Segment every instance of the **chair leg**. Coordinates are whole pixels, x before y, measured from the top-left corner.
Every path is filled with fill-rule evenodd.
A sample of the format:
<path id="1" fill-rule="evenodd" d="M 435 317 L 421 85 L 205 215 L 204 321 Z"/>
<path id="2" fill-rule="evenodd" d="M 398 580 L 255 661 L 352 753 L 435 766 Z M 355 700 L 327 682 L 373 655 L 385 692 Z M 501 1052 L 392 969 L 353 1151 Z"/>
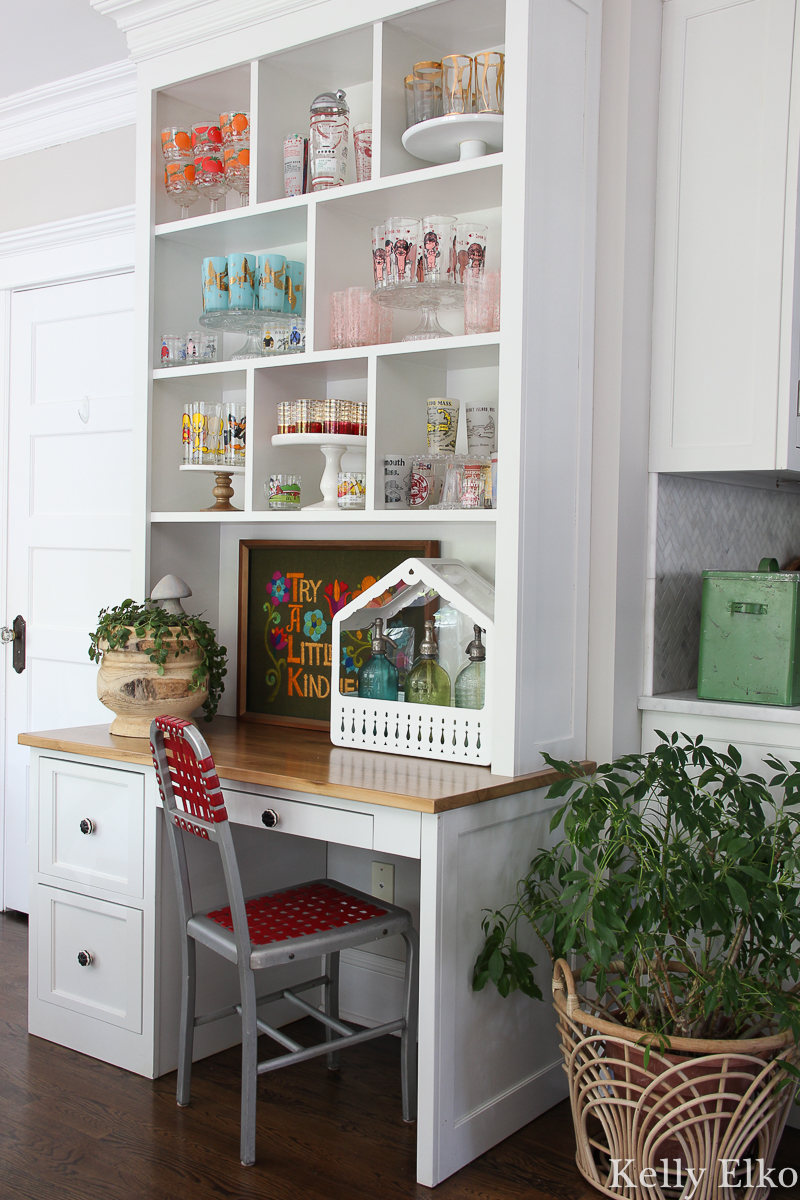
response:
<path id="1" fill-rule="evenodd" d="M 253 1165 L 256 1160 L 256 1108 L 257 1086 L 257 1025 L 255 975 L 249 967 L 243 964 L 240 968 L 240 980 L 242 1004 L 242 1069 L 241 1092 L 240 1159 L 243 1166 Z"/>
<path id="2" fill-rule="evenodd" d="M 401 1036 L 401 1073 L 403 1120 L 410 1123 L 416 1120 L 417 1112 L 417 1052 L 419 941 L 417 931 L 411 927 L 403 936 L 406 946 L 406 961 L 403 1015 L 406 1023 Z"/>
<path id="3" fill-rule="evenodd" d="M 324 1010 L 326 1014 L 334 1019 L 339 1020 L 339 982 L 340 960 L 339 951 L 323 956 L 323 971 L 328 977 L 330 982 L 324 986 Z M 340 1052 L 336 1051 L 327 1055 L 327 1065 L 330 1070 L 338 1070 L 340 1065 Z M 335 1035 L 333 1030 L 326 1026 L 325 1030 L 326 1040 L 331 1041 Z"/>
<path id="4" fill-rule="evenodd" d="M 190 1102 L 196 991 L 196 947 L 194 939 L 188 936 L 184 930 L 182 941 L 182 982 L 180 1024 L 178 1054 L 177 1103 L 180 1107 L 188 1106 Z"/>

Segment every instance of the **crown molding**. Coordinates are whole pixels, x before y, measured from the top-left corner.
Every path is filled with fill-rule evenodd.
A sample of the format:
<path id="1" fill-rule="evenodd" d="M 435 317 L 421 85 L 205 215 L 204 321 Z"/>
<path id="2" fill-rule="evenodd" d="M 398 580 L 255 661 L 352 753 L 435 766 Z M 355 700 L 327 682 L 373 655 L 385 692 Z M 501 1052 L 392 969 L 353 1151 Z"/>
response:
<path id="1" fill-rule="evenodd" d="M 135 208 L 130 205 L 3 233 L 0 233 L 0 259 L 38 252 L 47 252 L 89 241 L 124 235 L 133 235 L 135 227 Z"/>
<path id="2" fill-rule="evenodd" d="M 136 122 L 136 66 L 131 60 L 124 60 L 0 99 L 0 123 L 5 131 L 0 145 L 0 159 L 6 159 L 132 124 Z"/>
<path id="3" fill-rule="evenodd" d="M 269 19 L 293 14 L 318 5 L 325 0 L 89 0 L 95 11 L 114 20 L 120 30 L 126 34 L 131 58 L 137 62 L 199 42 L 244 29 Z"/>

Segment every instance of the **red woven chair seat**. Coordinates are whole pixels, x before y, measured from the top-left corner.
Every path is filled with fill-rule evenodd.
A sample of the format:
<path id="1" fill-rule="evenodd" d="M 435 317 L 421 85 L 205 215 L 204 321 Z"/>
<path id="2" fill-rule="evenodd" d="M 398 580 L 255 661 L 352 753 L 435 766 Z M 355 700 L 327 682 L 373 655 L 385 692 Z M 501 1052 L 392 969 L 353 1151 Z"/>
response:
<path id="1" fill-rule="evenodd" d="M 245 904 L 251 943 L 258 946 L 304 936 L 386 915 L 387 910 L 370 903 L 363 902 L 327 884 L 312 884 L 252 899 Z M 207 917 L 231 932 L 234 928 L 230 907 L 226 907 L 207 913 Z"/>

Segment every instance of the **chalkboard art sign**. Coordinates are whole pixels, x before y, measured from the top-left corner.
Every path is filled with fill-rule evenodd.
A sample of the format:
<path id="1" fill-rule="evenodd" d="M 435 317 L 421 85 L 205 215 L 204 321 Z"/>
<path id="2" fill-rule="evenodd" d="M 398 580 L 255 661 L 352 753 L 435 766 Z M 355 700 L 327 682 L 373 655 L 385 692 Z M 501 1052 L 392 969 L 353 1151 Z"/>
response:
<path id="1" fill-rule="evenodd" d="M 335 613 L 408 557 L 439 557 L 439 542 L 330 542 L 240 541 L 239 578 L 238 698 L 237 711 L 241 719 L 311 727 L 329 728 L 332 661 L 332 623 Z"/>

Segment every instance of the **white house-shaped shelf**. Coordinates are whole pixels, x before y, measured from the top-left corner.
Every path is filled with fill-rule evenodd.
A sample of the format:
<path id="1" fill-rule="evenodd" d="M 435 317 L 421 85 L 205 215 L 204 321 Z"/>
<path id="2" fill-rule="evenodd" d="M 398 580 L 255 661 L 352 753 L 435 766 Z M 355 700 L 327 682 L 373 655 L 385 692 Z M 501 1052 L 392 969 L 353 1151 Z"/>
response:
<path id="1" fill-rule="evenodd" d="M 331 739 L 335 745 L 360 748 L 415 757 L 487 765 L 491 762 L 491 720 L 494 668 L 494 589 L 460 560 L 408 558 L 335 614 L 332 629 Z M 367 630 L 379 616 L 386 622 L 406 608 L 428 605 L 437 596 L 482 629 L 486 655 L 486 683 L 484 707 L 480 710 L 411 703 L 362 699 L 342 690 L 342 633 Z M 465 642 L 461 666 L 468 665 Z"/>

